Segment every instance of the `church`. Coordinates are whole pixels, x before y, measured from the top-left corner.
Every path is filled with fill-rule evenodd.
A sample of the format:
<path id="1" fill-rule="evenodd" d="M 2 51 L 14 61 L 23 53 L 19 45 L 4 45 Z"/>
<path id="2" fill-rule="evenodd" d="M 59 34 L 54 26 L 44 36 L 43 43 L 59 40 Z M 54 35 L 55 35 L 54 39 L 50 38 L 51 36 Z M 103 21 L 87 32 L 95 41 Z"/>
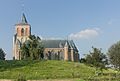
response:
<path id="1" fill-rule="evenodd" d="M 44 55 L 44 59 L 53 60 L 58 60 L 73 61 L 79 61 L 79 55 L 78 50 L 74 42 L 72 41 L 74 40 L 66 40 L 60 39 L 62 40 L 41 40 L 42 43 L 44 47 L 45 48 L 43 53 Z M 31 35 L 31 25 L 28 23 L 24 13 L 23 13 L 22 17 L 21 22 L 20 22 L 16 24 L 15 25 L 15 33 L 13 37 L 13 58 L 16 60 L 21 60 L 21 56 L 20 49 L 22 45 L 25 41 L 29 40 L 29 36 Z"/>

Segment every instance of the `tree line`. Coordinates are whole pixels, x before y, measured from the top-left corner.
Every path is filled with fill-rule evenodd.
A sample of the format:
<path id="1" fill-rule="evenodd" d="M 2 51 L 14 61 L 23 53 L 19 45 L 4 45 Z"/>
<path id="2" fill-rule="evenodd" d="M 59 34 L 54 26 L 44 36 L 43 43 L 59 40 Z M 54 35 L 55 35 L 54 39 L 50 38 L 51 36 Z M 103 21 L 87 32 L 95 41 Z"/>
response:
<path id="1" fill-rule="evenodd" d="M 87 54 L 85 54 L 85 58 L 81 58 L 80 61 L 81 62 L 82 62 L 90 66 L 93 66 L 97 68 L 102 69 L 104 68 L 105 69 L 107 65 L 110 65 L 119 70 L 120 70 L 120 41 L 118 41 L 118 42 L 112 45 L 111 46 L 108 50 L 109 51 L 105 54 L 103 53 L 101 48 L 92 47 L 92 51 L 91 51 Z M 44 45 L 43 45 L 39 36 L 31 35 L 30 37 L 29 35 L 29 40 L 28 40 L 24 43 L 22 45 L 20 49 L 21 55 L 21 59 L 24 60 L 39 60 L 44 58 L 44 53 L 43 55 L 44 49 Z M 2 48 L 0 48 L 0 60 L 5 60 L 5 56 L 6 54 Z"/>
<path id="2" fill-rule="evenodd" d="M 101 69 L 99 70 L 105 69 L 109 67 L 111 67 L 115 68 L 115 69 L 120 71 L 120 41 L 118 41 L 118 42 L 110 46 L 106 54 L 103 53 L 101 48 L 92 47 L 92 51 L 91 51 L 87 54 L 85 54 L 85 58 L 81 58 L 80 61 L 81 62 L 87 64 L 87 65 L 96 67 L 96 69 Z"/>

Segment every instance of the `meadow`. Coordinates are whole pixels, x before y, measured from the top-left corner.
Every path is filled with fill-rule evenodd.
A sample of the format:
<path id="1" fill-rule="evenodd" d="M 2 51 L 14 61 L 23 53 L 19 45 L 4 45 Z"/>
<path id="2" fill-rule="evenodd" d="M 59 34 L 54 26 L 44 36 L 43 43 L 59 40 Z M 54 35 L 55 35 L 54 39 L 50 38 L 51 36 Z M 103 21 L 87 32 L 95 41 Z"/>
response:
<path id="1" fill-rule="evenodd" d="M 103 73 L 105 74 L 99 75 L 99 76 L 95 74 L 96 69 L 94 67 L 90 67 L 82 63 L 76 62 L 63 61 L 47 60 L 30 61 L 14 61 L 10 60 L 8 61 L 0 61 L 0 79 L 16 79 L 20 76 L 24 76 L 25 79 L 30 80 L 41 80 L 58 79 L 75 79 L 77 81 L 93 81 L 93 79 L 101 79 L 101 80 L 102 81 L 102 79 L 107 79 L 106 80 L 106 81 L 111 79 L 111 81 L 113 81 L 117 79 L 118 78 L 114 78 L 116 74 L 116 72 L 115 71 L 110 69 L 111 70 L 103 70 Z"/>

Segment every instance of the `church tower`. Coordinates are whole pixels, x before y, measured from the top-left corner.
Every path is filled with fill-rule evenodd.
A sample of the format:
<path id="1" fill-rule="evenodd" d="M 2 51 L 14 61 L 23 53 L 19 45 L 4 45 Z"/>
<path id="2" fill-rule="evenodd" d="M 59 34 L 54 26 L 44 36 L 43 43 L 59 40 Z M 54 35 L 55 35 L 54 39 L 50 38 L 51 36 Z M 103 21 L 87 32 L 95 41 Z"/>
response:
<path id="1" fill-rule="evenodd" d="M 15 34 L 13 38 L 13 59 L 18 60 L 20 60 L 21 59 L 20 50 L 21 45 L 27 40 L 28 40 L 30 35 L 31 35 L 31 28 L 30 24 L 28 24 L 27 20 L 24 13 L 23 12 L 21 22 L 17 24 L 15 24 Z"/>

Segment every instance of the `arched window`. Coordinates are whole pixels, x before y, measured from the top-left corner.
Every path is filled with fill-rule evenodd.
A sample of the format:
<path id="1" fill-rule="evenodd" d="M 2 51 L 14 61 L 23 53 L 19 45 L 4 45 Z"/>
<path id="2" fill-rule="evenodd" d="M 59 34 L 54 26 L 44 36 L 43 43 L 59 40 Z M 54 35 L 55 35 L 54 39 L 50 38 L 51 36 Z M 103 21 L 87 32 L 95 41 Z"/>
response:
<path id="1" fill-rule="evenodd" d="M 22 27 L 21 32 L 21 36 L 24 36 L 24 29 Z"/>
<path id="2" fill-rule="evenodd" d="M 29 30 L 28 32 L 28 28 L 26 28 L 26 36 L 28 36 Z"/>

